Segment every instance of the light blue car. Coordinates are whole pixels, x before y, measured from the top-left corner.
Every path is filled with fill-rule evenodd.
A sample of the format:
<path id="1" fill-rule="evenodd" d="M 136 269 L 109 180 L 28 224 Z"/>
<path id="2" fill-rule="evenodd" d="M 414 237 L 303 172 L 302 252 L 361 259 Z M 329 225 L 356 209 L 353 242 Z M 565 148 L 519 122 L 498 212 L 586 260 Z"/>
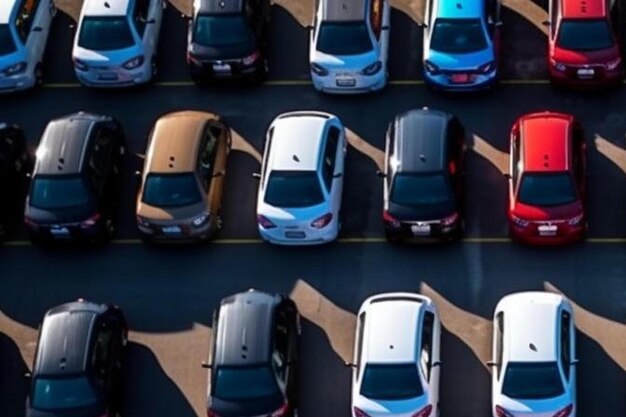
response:
<path id="1" fill-rule="evenodd" d="M 423 57 L 424 77 L 428 84 L 439 89 L 455 91 L 468 91 L 484 89 L 492 85 L 498 77 L 498 57 L 500 30 L 500 0 L 427 0 L 425 13 Z"/>

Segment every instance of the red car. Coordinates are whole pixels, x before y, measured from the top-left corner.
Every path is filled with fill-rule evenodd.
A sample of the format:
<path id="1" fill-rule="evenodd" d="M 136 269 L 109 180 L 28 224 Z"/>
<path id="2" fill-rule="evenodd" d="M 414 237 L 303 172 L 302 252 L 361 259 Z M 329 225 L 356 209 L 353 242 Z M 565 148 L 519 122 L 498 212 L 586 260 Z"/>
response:
<path id="1" fill-rule="evenodd" d="M 515 240 L 527 243 L 540 244 L 559 244 L 577 241 L 583 237 L 586 230 L 586 219 L 584 207 L 585 193 L 585 146 L 582 129 L 572 115 L 547 112 L 524 115 L 512 127 L 510 147 L 510 174 L 506 175 L 509 180 L 509 206 L 508 215 L 510 236 Z"/>
<path id="2" fill-rule="evenodd" d="M 575 87 L 586 86 L 595 87 L 619 83 L 623 77 L 624 71 L 621 53 L 619 28 L 620 16 L 620 1 L 604 0 L 550 0 L 549 15 L 549 36 L 548 65 L 551 80 L 555 83 Z"/>

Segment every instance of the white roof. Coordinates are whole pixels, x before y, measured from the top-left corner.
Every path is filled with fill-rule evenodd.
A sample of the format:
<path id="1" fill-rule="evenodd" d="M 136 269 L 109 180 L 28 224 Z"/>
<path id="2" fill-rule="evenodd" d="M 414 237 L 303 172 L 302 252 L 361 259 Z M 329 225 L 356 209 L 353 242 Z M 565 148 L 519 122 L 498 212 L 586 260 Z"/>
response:
<path id="1" fill-rule="evenodd" d="M 84 0 L 83 8 L 82 10 L 84 15 L 93 16 L 115 16 L 126 15 L 133 0 Z"/>
<path id="2" fill-rule="evenodd" d="M 505 340 L 504 353 L 508 352 L 507 356 L 509 361 L 536 362 L 557 361 L 558 316 L 559 308 L 563 301 L 563 297 L 557 294 L 542 292 L 524 292 L 510 295 L 503 298 L 498 304 L 497 311 L 504 311 L 504 330 Z"/>
<path id="3" fill-rule="evenodd" d="M 274 130 L 272 137 L 270 160 L 268 162 L 271 170 L 317 170 L 317 169 L 325 125 L 328 119 L 319 116 L 305 115 L 296 116 L 276 119 L 273 124 Z"/>
<path id="4" fill-rule="evenodd" d="M 0 0 L 0 24 L 6 24 L 10 22 L 10 17 L 13 9 L 17 0 Z"/>

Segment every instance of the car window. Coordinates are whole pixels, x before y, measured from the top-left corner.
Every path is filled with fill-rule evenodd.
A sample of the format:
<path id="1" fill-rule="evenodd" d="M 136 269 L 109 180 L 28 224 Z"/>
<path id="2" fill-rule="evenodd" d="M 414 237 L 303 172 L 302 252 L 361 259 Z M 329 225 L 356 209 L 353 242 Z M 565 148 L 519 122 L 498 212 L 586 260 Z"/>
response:
<path id="1" fill-rule="evenodd" d="M 271 396 L 281 395 L 274 374 L 269 366 L 262 365 L 260 366 L 222 366 L 218 367 L 215 373 L 214 386 L 213 392 L 215 397 L 227 401 L 248 401 Z"/>
<path id="2" fill-rule="evenodd" d="M 565 172 L 563 173 L 527 173 L 522 176 L 520 183 L 518 194 L 518 198 L 519 202 L 529 205 L 548 207 L 565 205 L 573 203 L 577 200 L 577 195 L 573 180 L 569 174 Z"/>
<path id="3" fill-rule="evenodd" d="M 365 311 L 359 315 L 358 322 L 357 340 L 356 343 L 357 346 L 355 362 L 356 360 L 356 377 L 358 378 L 360 374 L 361 369 L 363 368 L 361 361 L 362 357 L 363 341 L 364 332 L 366 316 Z"/>
<path id="4" fill-rule="evenodd" d="M 441 173 L 429 174 L 416 174 L 398 173 L 394 178 L 392 183 L 390 199 L 394 204 L 409 206 L 417 206 L 433 204 L 442 204 L 451 201 L 452 195 L 449 183 L 445 176 Z"/>
<path id="5" fill-rule="evenodd" d="M 76 175 L 56 175 L 54 176 L 35 176 L 31 186 L 31 190 L 29 198 L 29 204 L 34 207 L 42 209 L 60 209 L 83 206 L 89 203 L 91 199 L 90 190 L 83 177 Z"/>
<path id="6" fill-rule="evenodd" d="M 10 54 L 16 51 L 17 49 L 13 36 L 11 32 L 9 24 L 0 24 L 0 56 Z"/>
<path id="7" fill-rule="evenodd" d="M 370 399 L 377 400 L 397 400 L 413 398 L 423 395 L 423 388 L 419 376 L 417 366 L 413 363 L 407 363 L 405 364 L 366 364 L 361 385 L 360 394 Z"/>
<path id="8" fill-rule="evenodd" d="M 88 16 L 83 19 L 79 34 L 78 45 L 83 48 L 98 51 L 105 51 L 122 49 L 130 47 L 135 44 L 133 36 L 126 16 L 120 17 Z"/>
<path id="9" fill-rule="evenodd" d="M 254 38 L 253 34 L 243 14 L 239 13 L 231 14 L 210 15 L 200 14 L 195 20 L 192 37 L 192 41 L 197 44 L 208 47 L 219 47 L 241 45 L 243 49 L 251 49 Z"/>
<path id="10" fill-rule="evenodd" d="M 275 171 L 270 172 L 265 195 L 265 203 L 278 207 L 289 208 L 297 208 L 308 207 L 320 204 L 324 202 L 324 197 L 318 177 L 317 172 L 313 171 Z"/>
<path id="11" fill-rule="evenodd" d="M 156 207 L 169 208 L 188 206 L 202 202 L 202 196 L 200 193 L 195 175 L 192 173 L 185 173 L 181 174 L 147 174 L 142 200 L 145 203 Z"/>
<path id="12" fill-rule="evenodd" d="M 330 126 L 324 152 L 322 166 L 324 182 L 328 193 L 331 189 L 336 163 L 337 151 L 339 140 L 340 130 L 334 126 Z"/>
<path id="13" fill-rule="evenodd" d="M 503 354 L 504 321 L 503 312 L 499 312 L 496 316 L 495 323 L 495 351 L 496 373 L 498 380 L 500 377 L 502 368 Z"/>
<path id="14" fill-rule="evenodd" d="M 561 23 L 558 31 L 556 43 L 560 48 L 577 51 L 592 51 L 612 48 L 615 42 L 609 26 L 609 22 L 605 19 L 564 19 Z"/>
<path id="15" fill-rule="evenodd" d="M 435 51 L 457 54 L 474 52 L 484 50 L 487 46 L 487 42 L 480 19 L 436 19 L 431 38 L 430 48 Z"/>
<path id="16" fill-rule="evenodd" d="M 572 360 L 571 355 L 571 340 L 570 333 L 571 319 L 571 315 L 566 311 L 562 311 L 560 319 L 560 334 L 561 354 L 560 356 L 561 364 L 566 380 L 569 380 L 570 370 L 570 365 Z"/>
<path id="17" fill-rule="evenodd" d="M 42 0 L 22 0 L 19 7 L 15 22 L 15 26 L 19 37 L 25 43 L 31 31 L 33 22 L 40 2 Z"/>
<path id="18" fill-rule="evenodd" d="M 434 314 L 428 311 L 424 313 L 420 346 L 420 367 L 424 376 L 427 381 L 430 381 L 431 369 L 432 369 L 433 339 Z"/>
<path id="19" fill-rule="evenodd" d="M 556 362 L 510 362 L 506 368 L 502 388 L 502 393 L 507 396 L 514 399 L 543 399 L 552 398 L 563 394 L 564 390 L 558 367 Z"/>
<path id="20" fill-rule="evenodd" d="M 72 378 L 36 378 L 33 385 L 31 404 L 35 409 L 42 410 L 61 410 L 82 407 L 97 403 L 97 396 L 93 387 L 86 376 Z"/>
<path id="21" fill-rule="evenodd" d="M 148 17 L 150 2 L 150 0 L 136 0 L 135 5 L 133 12 L 133 21 L 139 35 L 142 39 L 144 34 Z"/>
<path id="22" fill-rule="evenodd" d="M 358 21 L 354 22 L 325 22 L 321 23 L 317 42 L 317 50 L 325 54 L 342 56 L 345 55 L 355 55 L 367 53 L 373 49 L 373 46 L 367 26 L 364 21 Z"/>
<path id="23" fill-rule="evenodd" d="M 214 125 L 212 125 L 206 129 L 199 153 L 199 159 L 198 163 L 204 188 L 208 190 L 214 170 L 214 165 L 216 157 L 219 137 L 222 133 L 221 129 Z"/>

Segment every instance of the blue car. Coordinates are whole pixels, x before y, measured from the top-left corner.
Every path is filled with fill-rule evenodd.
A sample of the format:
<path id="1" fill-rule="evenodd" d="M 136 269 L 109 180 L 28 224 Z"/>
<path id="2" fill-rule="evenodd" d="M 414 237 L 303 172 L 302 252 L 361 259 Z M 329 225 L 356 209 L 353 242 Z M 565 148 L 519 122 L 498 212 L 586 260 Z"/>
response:
<path id="1" fill-rule="evenodd" d="M 427 0 L 425 13 L 423 58 L 424 76 L 427 83 L 436 88 L 455 91 L 466 91 L 479 90 L 491 86 L 497 78 L 498 70 L 498 52 L 500 25 L 500 0 Z"/>

